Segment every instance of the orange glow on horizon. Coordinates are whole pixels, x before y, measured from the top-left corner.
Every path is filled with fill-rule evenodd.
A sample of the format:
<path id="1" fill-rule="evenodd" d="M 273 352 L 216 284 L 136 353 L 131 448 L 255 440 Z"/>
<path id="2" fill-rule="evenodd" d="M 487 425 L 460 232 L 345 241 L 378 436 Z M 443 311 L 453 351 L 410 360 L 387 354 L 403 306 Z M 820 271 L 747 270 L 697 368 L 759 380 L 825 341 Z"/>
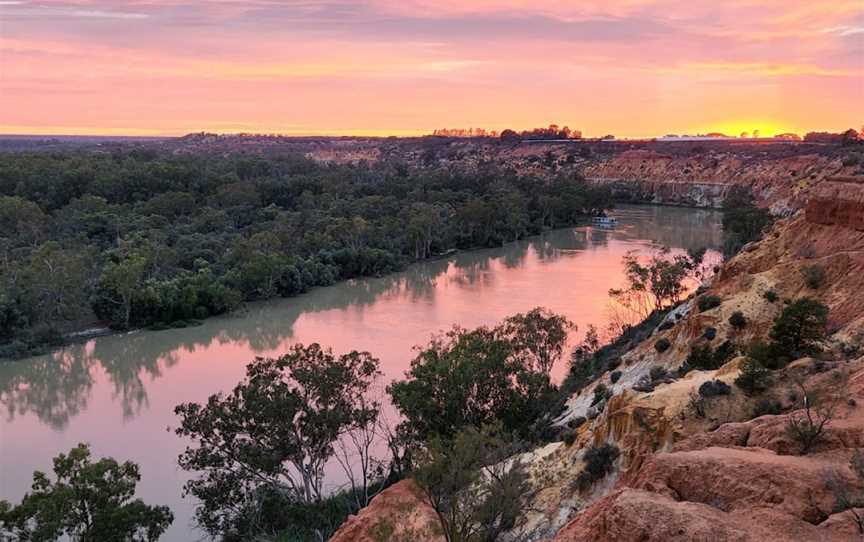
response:
<path id="1" fill-rule="evenodd" d="M 858 0 L 814 4 L 808 0 L 731 0 L 725 3 L 674 0 L 566 1 L 483 0 L 467 3 L 452 0 L 260 2 L 256 1 L 183 3 L 172 0 L 17 0 L 0 4 L 0 133 L 114 135 L 179 135 L 196 132 L 314 135 L 404 136 L 427 134 L 438 128 L 526 129 L 554 123 L 581 130 L 587 138 L 611 133 L 620 138 L 721 132 L 734 136 L 757 129 L 766 137 L 784 132 L 839 131 L 864 124 L 864 5 Z"/>

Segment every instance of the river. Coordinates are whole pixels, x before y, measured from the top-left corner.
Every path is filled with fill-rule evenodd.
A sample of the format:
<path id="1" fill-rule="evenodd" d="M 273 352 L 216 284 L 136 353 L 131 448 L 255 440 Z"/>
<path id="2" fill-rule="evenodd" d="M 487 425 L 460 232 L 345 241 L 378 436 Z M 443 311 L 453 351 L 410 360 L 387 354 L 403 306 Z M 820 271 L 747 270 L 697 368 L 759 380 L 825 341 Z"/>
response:
<path id="1" fill-rule="evenodd" d="M 612 213 L 620 221 L 613 230 L 588 226 L 558 230 L 500 248 L 459 253 L 450 258 L 419 264 L 387 277 L 351 281 L 315 290 L 296 298 L 253 304 L 241 313 L 206 321 L 199 327 L 153 332 L 147 331 L 97 338 L 52 355 L 0 364 L 0 498 L 17 503 L 30 486 L 34 470 L 50 471 L 52 457 L 82 442 L 90 442 L 95 457 L 110 456 L 139 463 L 142 477 L 138 493 L 147 503 L 170 505 L 176 520 L 162 540 L 184 542 L 205 538 L 192 524 L 194 502 L 180 497 L 185 475 L 175 463 L 186 443 L 167 428 L 176 426 L 173 406 L 186 401 L 204 401 L 212 393 L 229 390 L 243 377 L 245 364 L 256 356 L 278 355 L 292 344 L 318 342 L 340 353 L 354 349 L 367 350 L 380 359 L 385 383 L 402 375 L 412 358 L 412 347 L 427 342 L 431 334 L 455 324 L 468 328 L 497 322 L 505 317 L 540 305 L 567 316 L 579 326 L 578 336 L 590 322 L 602 330 L 609 321 L 607 290 L 623 285 L 621 258 L 630 250 L 646 252 L 662 244 L 677 249 L 721 246 L 720 215 L 717 211 L 658 206 L 621 206 Z M 558 378 L 567 370 L 563 363 L 554 370 Z"/>

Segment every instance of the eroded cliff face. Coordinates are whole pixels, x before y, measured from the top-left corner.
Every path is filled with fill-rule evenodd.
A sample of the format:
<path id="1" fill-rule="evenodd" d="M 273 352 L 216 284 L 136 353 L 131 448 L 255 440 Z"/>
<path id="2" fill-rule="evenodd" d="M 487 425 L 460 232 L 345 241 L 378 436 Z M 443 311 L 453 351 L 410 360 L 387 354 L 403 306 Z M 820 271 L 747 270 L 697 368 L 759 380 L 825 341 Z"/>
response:
<path id="1" fill-rule="evenodd" d="M 788 214 L 802 207 L 806 201 L 808 192 L 827 178 L 857 171 L 857 166 L 844 166 L 843 157 L 814 154 L 781 157 L 755 152 L 708 152 L 690 156 L 674 156 L 652 151 L 637 150 L 620 153 L 607 160 L 586 164 L 583 170 L 584 176 L 592 182 L 609 185 L 618 196 L 645 202 L 706 207 L 720 207 L 729 190 L 736 186 L 748 187 L 764 205 L 771 207 L 775 214 Z"/>
<path id="2" fill-rule="evenodd" d="M 533 487 L 525 512 L 526 521 L 513 540 L 598 541 L 745 541 L 854 540 L 862 537 L 853 511 L 834 511 L 835 496 L 826 483 L 828 471 L 843 479 L 851 492 L 864 492 L 864 485 L 848 466 L 853 453 L 864 445 L 864 292 L 864 182 L 836 176 L 813 187 L 806 208 L 778 221 L 770 233 L 723 265 L 705 294 L 721 297 L 722 305 L 700 313 L 693 299 L 677 309 L 673 327 L 656 333 L 620 358 L 620 378 L 613 384 L 609 373 L 598 379 L 615 393 L 600 414 L 591 411 L 594 383 L 570 399 L 559 424 L 580 417 L 592 418 L 577 429 L 573 444 L 553 443 L 524 455 Z M 728 340 L 742 346 L 765 337 L 787 301 L 805 296 L 817 299 L 829 307 L 829 338 L 824 359 L 803 358 L 772 374 L 772 388 L 762 396 L 748 397 L 734 383 L 746 358 L 735 357 L 715 371 L 690 371 L 686 376 L 661 383 L 649 392 L 634 391 L 633 386 L 655 366 L 676 371 L 695 344 L 718 345 Z M 789 414 L 800 415 L 801 385 L 811 392 L 842 397 L 824 439 L 806 456 L 787 431 Z M 584 493 L 574 486 L 589 446 L 612 442 L 622 451 L 614 472 Z M 731 385 L 730 395 L 705 400 L 697 410 L 698 389 L 704 382 L 717 379 Z M 825 270 L 825 283 L 815 289 L 807 285 L 801 269 L 815 264 Z M 392 500 L 381 496 L 360 516 L 392 515 Z M 758 400 L 773 400 L 783 414 L 753 417 Z M 396 489 L 413 509 L 429 511 L 417 494 Z M 748 323 L 739 331 L 728 320 L 734 311 L 743 311 Z M 334 541 L 360 540 L 355 520 L 351 531 L 340 531 Z M 669 339 L 672 347 L 660 354 L 653 346 L 660 337 Z M 769 302 L 764 293 L 775 291 L 779 300 Z M 390 541 L 413 531 L 396 531 Z M 713 339 L 706 338 L 707 329 L 713 329 Z M 864 509 L 853 510 L 864 518 Z"/>

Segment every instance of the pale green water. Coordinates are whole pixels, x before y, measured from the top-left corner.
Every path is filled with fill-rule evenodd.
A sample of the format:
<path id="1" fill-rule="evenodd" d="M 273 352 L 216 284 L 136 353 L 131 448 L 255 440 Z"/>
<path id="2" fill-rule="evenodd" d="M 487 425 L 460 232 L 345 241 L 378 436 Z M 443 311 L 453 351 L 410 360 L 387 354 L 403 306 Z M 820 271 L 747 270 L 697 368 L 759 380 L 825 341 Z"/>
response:
<path id="1" fill-rule="evenodd" d="M 720 247 L 719 212 L 671 207 L 623 206 L 614 213 L 621 221 L 613 231 L 587 227 L 559 230 L 502 248 L 462 253 L 448 259 L 413 266 L 406 271 L 383 278 L 353 281 L 317 290 L 296 298 L 252 305 L 245 313 L 207 321 L 200 327 L 99 338 L 54 355 L 0 365 L 0 498 L 17 502 L 30 487 L 32 470 L 50 470 L 51 458 L 80 442 L 90 442 L 95 455 L 139 462 L 143 476 L 138 493 L 148 503 L 169 505 L 176 514 L 175 523 L 163 540 L 186 541 L 203 537 L 191 524 L 193 504 L 180 496 L 184 475 L 176 466 L 176 457 L 186 444 L 165 428 L 175 425 L 174 405 L 188 401 L 204 401 L 211 393 L 230 390 L 243 375 L 245 364 L 257 355 L 276 355 L 295 342 L 319 342 L 337 351 L 368 350 L 381 359 L 386 382 L 402 374 L 412 357 L 412 346 L 426 342 L 431 334 L 455 324 L 467 327 L 494 323 L 505 317 L 540 305 L 566 315 L 582 328 L 590 322 L 602 328 L 607 321 L 607 290 L 622 285 L 621 258 L 628 250 L 646 250 L 657 243 L 676 248 Z M 560 377 L 566 367 L 555 368 Z"/>

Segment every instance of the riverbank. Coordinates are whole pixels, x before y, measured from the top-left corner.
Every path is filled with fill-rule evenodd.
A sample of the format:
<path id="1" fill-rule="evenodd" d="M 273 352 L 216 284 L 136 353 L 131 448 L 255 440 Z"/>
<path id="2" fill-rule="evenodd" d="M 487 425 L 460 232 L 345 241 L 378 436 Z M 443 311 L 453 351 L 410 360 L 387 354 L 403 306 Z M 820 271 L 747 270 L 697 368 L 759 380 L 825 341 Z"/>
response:
<path id="1" fill-rule="evenodd" d="M 727 539 L 754 542 L 762 540 L 853 540 L 861 536 L 861 508 L 840 498 L 864 489 L 864 479 L 855 473 L 854 459 L 864 445 L 864 297 L 864 198 L 864 183 L 829 181 L 809 196 L 806 209 L 778 221 L 763 239 L 723 264 L 710 287 L 699 296 L 712 302 L 686 301 L 672 325 L 658 325 L 650 336 L 620 355 L 617 364 L 570 398 L 561 421 L 574 427 L 570 437 L 519 456 L 530 472 L 531 485 L 522 523 L 513 535 L 525 540 L 584 541 Z M 754 343 L 775 341 L 778 319 L 801 300 L 824 305 L 827 315 L 818 354 L 796 353 L 788 363 L 769 356 L 760 370 L 751 368 L 759 350 L 749 350 Z M 588 453 L 603 446 L 614 446 L 614 456 L 601 478 L 586 489 L 575 483 L 587 466 Z M 378 511 L 376 502 L 349 524 L 355 540 L 364 540 L 378 519 L 392 513 L 383 494 Z M 820 425 L 815 443 L 806 450 L 794 429 L 811 417 Z M 407 505 L 421 517 L 429 507 L 421 497 Z M 598 414 L 596 404 L 601 385 L 606 406 Z M 709 357 L 695 358 L 693 352 L 708 352 Z M 730 355 L 710 359 L 719 350 Z"/>

